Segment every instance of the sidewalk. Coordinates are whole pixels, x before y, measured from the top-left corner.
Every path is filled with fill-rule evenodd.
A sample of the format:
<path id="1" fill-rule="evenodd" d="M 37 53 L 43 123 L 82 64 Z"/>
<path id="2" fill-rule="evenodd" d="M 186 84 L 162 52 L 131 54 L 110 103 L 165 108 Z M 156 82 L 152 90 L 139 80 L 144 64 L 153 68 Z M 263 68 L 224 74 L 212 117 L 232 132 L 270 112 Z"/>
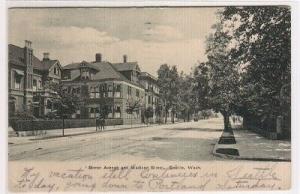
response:
<path id="1" fill-rule="evenodd" d="M 64 137 L 72 136 L 89 134 L 98 133 L 103 133 L 111 131 L 119 130 L 123 130 L 137 128 L 147 127 L 148 126 L 145 124 L 135 124 L 131 125 L 124 125 L 106 126 L 104 131 L 101 132 L 99 128 L 96 133 L 96 127 L 75 128 L 70 128 L 64 129 Z M 8 139 L 8 143 L 11 144 L 20 144 L 28 142 L 32 140 L 39 140 L 55 138 L 62 137 L 62 129 L 54 129 L 52 130 L 47 130 L 45 134 L 41 134 L 33 136 L 29 136 L 9 137 Z M 148 125 L 149 126 L 153 126 L 153 123 L 152 125 Z"/>
<path id="2" fill-rule="evenodd" d="M 248 130 L 238 129 L 234 129 L 234 135 L 236 140 L 236 144 L 239 151 L 240 157 L 240 158 L 244 159 L 263 160 L 277 160 L 290 161 L 291 159 L 291 142 L 287 140 L 273 140 L 267 139 L 265 138 L 260 135 Z"/>
<path id="3" fill-rule="evenodd" d="M 228 158 L 244 160 L 279 161 L 291 161 L 291 142 L 287 140 L 273 140 L 267 139 L 256 133 L 249 130 L 243 129 L 233 129 L 234 139 L 235 137 L 236 144 L 221 144 L 217 142 L 213 151 L 214 155 L 225 158 Z M 219 153 L 219 149 L 234 149 L 238 150 L 238 154 L 234 155 Z"/>

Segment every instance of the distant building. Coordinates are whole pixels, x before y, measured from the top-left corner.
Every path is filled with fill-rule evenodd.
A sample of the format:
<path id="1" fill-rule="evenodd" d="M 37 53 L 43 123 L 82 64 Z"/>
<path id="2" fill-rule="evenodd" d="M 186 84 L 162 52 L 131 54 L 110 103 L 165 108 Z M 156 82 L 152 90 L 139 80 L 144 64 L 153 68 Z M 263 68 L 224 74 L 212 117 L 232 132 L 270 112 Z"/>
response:
<path id="1" fill-rule="evenodd" d="M 159 88 L 157 84 L 157 78 L 146 72 L 141 72 L 139 78 L 141 84 L 145 89 L 145 109 L 147 109 L 150 107 L 152 108 L 153 112 L 153 118 L 149 120 L 151 121 L 149 122 L 156 122 L 158 118 L 157 117 L 156 112 L 157 114 L 157 107 L 159 99 Z"/>
<path id="2" fill-rule="evenodd" d="M 62 80 L 64 92 L 70 93 L 79 97 L 80 101 L 78 109 L 75 114 L 72 115 L 73 118 L 82 118 L 80 119 L 95 118 L 100 115 L 105 110 L 107 113 L 106 118 L 111 119 L 122 119 L 122 124 L 136 123 L 140 123 L 141 119 L 142 111 L 141 107 L 143 106 L 145 97 L 145 91 L 138 81 L 138 76 L 140 71 L 136 62 L 129 63 L 125 60 L 124 63 L 113 64 L 102 60 L 102 55 L 98 52 L 95 56 L 95 61 L 91 62 L 82 61 L 78 63 L 74 63 L 64 66 Z M 134 109 L 131 115 L 130 108 L 134 108 Z"/>
<path id="3" fill-rule="evenodd" d="M 26 40 L 23 48 L 15 45 L 9 44 L 8 49 L 8 70 L 9 108 L 9 114 L 13 115 L 17 112 L 23 112 L 29 110 L 37 117 L 45 115 L 49 111 L 47 108 L 47 101 L 56 98 L 56 94 L 52 91 L 44 88 L 47 81 L 60 82 L 61 76 L 61 66 L 58 60 L 49 60 L 49 53 L 45 53 L 42 61 L 40 60 L 34 55 L 31 41 Z"/>

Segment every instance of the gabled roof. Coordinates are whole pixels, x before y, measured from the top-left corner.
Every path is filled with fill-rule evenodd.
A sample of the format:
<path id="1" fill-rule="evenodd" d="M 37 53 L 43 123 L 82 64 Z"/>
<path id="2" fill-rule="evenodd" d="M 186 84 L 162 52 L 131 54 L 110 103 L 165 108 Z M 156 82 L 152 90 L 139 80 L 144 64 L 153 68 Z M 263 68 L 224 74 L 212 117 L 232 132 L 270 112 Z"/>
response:
<path id="1" fill-rule="evenodd" d="M 8 56 L 9 63 L 10 63 L 21 66 L 27 66 L 25 65 L 24 52 L 24 48 L 11 44 L 10 43 L 8 48 L 9 54 L 9 58 Z M 42 71 L 47 71 L 55 64 L 60 62 L 57 60 L 42 60 L 44 61 L 39 60 L 36 56 L 33 55 L 32 61 L 33 69 L 34 69 Z"/>
<path id="2" fill-rule="evenodd" d="M 149 73 L 145 72 L 141 72 L 140 77 L 142 77 L 143 79 L 143 77 L 152 79 L 156 81 L 157 81 L 157 78 Z"/>
<path id="3" fill-rule="evenodd" d="M 70 64 L 69 64 L 65 66 L 63 66 L 64 71 L 65 70 L 70 69 L 75 69 L 79 68 L 80 64 L 81 63 L 72 63 Z"/>
<path id="4" fill-rule="evenodd" d="M 81 61 L 83 62 L 73 63 L 69 64 L 63 67 L 63 69 L 67 70 L 68 69 L 78 69 L 84 65 L 86 67 L 92 68 L 98 70 L 99 70 L 99 68 L 94 66 L 93 63 L 85 62 L 87 61 Z"/>
<path id="5" fill-rule="evenodd" d="M 91 64 L 98 69 L 99 71 L 94 75 L 94 79 L 113 79 L 121 80 L 125 81 L 129 81 L 126 77 L 117 71 L 117 70 L 111 63 L 107 62 L 96 62 Z"/>
<path id="6" fill-rule="evenodd" d="M 43 60 L 41 61 L 42 65 L 40 68 L 42 70 L 48 70 L 55 64 L 59 62 L 58 60 Z"/>
<path id="7" fill-rule="evenodd" d="M 139 67 L 137 62 L 127 62 L 125 63 L 113 63 L 113 66 L 119 71 L 133 71 L 131 70 L 141 71 Z"/>
<path id="8" fill-rule="evenodd" d="M 101 62 L 86 62 L 86 64 L 85 65 L 89 67 L 97 70 L 97 73 L 93 76 L 92 80 L 115 80 L 124 81 L 137 86 L 141 87 L 141 85 L 137 83 L 132 82 L 126 78 L 123 74 L 120 73 L 114 65 L 109 62 L 103 61 Z M 67 65 L 62 68 L 65 70 L 72 70 L 71 73 L 71 77 L 70 81 L 75 80 L 80 76 L 80 72 L 79 70 L 82 63 L 82 62 L 78 63 L 74 63 Z"/>
<path id="9" fill-rule="evenodd" d="M 26 67 L 24 66 L 26 66 L 24 62 L 24 48 L 19 47 L 15 45 L 9 44 L 8 50 L 9 54 L 8 58 L 8 62 L 17 65 Z M 33 68 L 36 69 L 41 70 L 42 64 L 40 60 L 35 56 L 33 54 L 32 62 Z"/>

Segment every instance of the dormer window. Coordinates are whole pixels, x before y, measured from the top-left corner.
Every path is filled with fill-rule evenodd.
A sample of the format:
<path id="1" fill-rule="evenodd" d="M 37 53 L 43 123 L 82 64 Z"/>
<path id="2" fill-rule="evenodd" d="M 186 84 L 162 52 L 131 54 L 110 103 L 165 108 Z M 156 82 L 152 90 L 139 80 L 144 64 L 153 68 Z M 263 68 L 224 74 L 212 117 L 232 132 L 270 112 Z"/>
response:
<path id="1" fill-rule="evenodd" d="M 54 68 L 54 73 L 55 75 L 59 75 L 60 73 L 59 68 L 55 67 Z"/>
<path id="2" fill-rule="evenodd" d="M 90 76 L 89 70 L 86 68 L 82 68 L 81 71 L 81 78 L 85 80 L 88 79 L 89 79 L 89 74 Z"/>

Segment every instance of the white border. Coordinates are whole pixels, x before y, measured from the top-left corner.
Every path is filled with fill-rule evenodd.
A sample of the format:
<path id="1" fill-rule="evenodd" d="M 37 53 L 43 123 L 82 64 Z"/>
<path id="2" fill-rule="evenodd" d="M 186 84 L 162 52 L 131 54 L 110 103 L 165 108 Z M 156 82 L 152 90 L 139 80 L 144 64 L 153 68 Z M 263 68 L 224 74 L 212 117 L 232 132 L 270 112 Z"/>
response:
<path id="1" fill-rule="evenodd" d="M 208 6 L 243 5 L 288 5 L 292 7 L 292 189 L 285 191 L 273 191 L 243 192 L 239 191 L 233 192 L 216 192 L 217 193 L 276 193 L 293 194 L 300 193 L 300 172 L 299 161 L 300 151 L 299 147 L 300 137 L 300 131 L 299 126 L 297 129 L 297 121 L 299 120 L 300 110 L 299 112 L 300 104 L 300 53 L 299 49 L 300 45 L 300 18 L 300 5 L 299 1 L 255 1 L 251 0 L 231 1 L 183 1 L 185 0 L 177 1 L 129 1 L 93 1 L 95 0 L 87 1 L 22 1 L 12 0 L 5 2 L 5 0 L 0 0 L 0 40 L 1 44 L 0 49 L 0 74 L 1 95 L 0 106 L 2 111 L 0 112 L 1 126 L 0 143 L 1 141 L 0 152 L 3 155 L 0 158 L 0 163 L 3 168 L 0 171 L 0 193 L 8 193 L 7 184 L 7 122 L 7 103 L 8 99 L 7 94 L 7 44 L 7 8 L 12 7 L 92 7 L 125 7 L 134 6 L 138 7 L 161 6 Z M 196 193 L 194 192 L 171 192 L 174 193 Z M 210 194 L 215 192 L 201 192 Z"/>

